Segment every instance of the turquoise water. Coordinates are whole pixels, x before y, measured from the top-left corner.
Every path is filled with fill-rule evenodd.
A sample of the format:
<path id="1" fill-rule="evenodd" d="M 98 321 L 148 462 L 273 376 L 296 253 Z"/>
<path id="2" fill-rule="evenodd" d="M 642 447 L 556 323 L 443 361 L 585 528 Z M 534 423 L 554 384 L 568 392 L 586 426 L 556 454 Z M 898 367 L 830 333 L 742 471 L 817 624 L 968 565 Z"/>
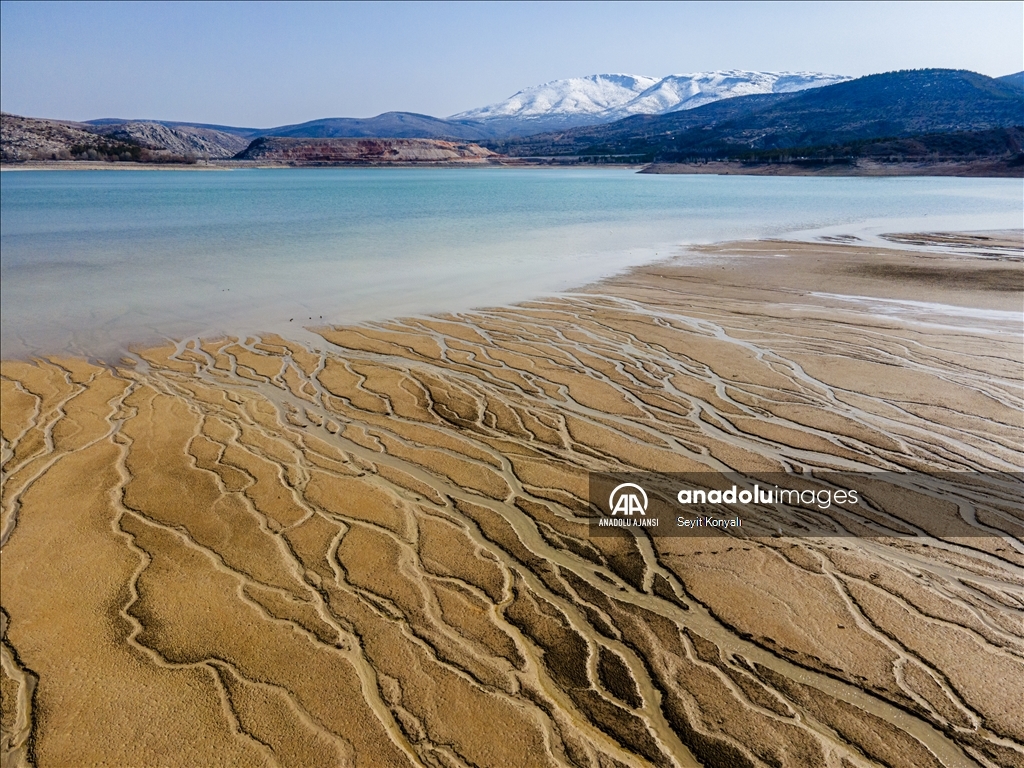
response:
<path id="1" fill-rule="evenodd" d="M 197 334 L 272 331 L 301 335 L 301 324 L 351 322 L 515 302 L 576 287 L 642 262 L 678 254 L 687 243 L 777 235 L 816 228 L 947 229 L 1020 228 L 1024 215 L 1020 180 L 949 179 L 793 178 L 639 175 L 630 170 L 450 169 L 283 169 L 214 172 L 94 171 L 4 172 L 0 178 L 0 288 L 3 356 L 65 352 L 109 356 L 130 343 Z"/>

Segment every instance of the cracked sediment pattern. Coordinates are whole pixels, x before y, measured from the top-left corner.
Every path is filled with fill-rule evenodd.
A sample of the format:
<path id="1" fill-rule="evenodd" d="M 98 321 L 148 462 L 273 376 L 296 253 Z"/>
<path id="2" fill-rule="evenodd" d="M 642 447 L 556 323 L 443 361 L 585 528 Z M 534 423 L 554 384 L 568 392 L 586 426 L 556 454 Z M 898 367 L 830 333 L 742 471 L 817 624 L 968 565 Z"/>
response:
<path id="1" fill-rule="evenodd" d="M 653 265 L 564 297 L 468 314 L 319 330 L 325 341 L 317 351 L 273 335 L 191 340 L 143 351 L 111 368 L 63 358 L 2 363 L 2 765 L 528 766 L 1024 766 L 1024 520 L 1012 509 L 965 522 L 1006 535 L 916 543 L 909 539 L 737 539 L 588 537 L 585 516 L 588 470 L 798 472 L 809 466 L 853 470 L 1009 472 L 1022 470 L 1021 237 L 1011 232 L 1009 250 L 994 258 L 782 242 L 737 243 L 705 248 L 689 261 Z M 909 302 L 932 302 L 978 310 L 959 313 Z"/>

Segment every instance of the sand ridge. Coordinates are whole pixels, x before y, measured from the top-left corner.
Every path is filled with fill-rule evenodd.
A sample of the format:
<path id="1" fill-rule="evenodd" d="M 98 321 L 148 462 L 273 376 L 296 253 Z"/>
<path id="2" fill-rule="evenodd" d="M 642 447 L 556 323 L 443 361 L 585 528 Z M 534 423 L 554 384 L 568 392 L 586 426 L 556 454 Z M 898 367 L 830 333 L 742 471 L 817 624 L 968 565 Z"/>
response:
<path id="1" fill-rule="evenodd" d="M 1023 765 L 1024 721 L 1016 704 L 1024 687 L 1024 550 L 1018 513 L 1003 508 L 974 523 L 1008 535 L 949 539 L 737 539 L 590 537 L 585 523 L 588 470 L 799 472 L 806 468 L 1020 473 L 1022 439 L 1021 257 L 1012 233 L 993 258 L 826 243 L 756 242 L 709 246 L 559 298 L 458 315 L 318 330 L 326 343 L 318 351 L 274 335 L 184 341 L 142 351 L 111 368 L 63 359 L 3 362 L 3 764 L 572 766 L 707 765 Z"/>

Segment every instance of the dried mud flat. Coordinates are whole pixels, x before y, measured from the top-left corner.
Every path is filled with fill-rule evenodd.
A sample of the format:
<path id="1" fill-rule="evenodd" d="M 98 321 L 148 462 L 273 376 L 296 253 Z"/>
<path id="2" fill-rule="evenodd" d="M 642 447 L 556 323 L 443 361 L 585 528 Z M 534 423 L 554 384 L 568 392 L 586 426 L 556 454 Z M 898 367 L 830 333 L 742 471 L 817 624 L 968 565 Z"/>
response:
<path id="1" fill-rule="evenodd" d="M 843 243 L 738 242 L 701 249 L 683 261 L 652 265 L 566 297 L 462 315 L 323 330 L 321 352 L 275 336 L 187 341 L 141 352 L 111 368 L 68 359 L 3 362 L 2 675 L 3 765 L 151 765 L 708 766 L 1024 765 L 1024 520 L 1000 520 L 1009 535 L 952 539 L 736 539 L 589 537 L 584 515 L 590 469 L 798 471 L 808 467 L 1002 472 L 1022 470 L 1022 265 L 1019 232 L 988 240 L 991 259 L 963 255 L 947 237 L 944 252 L 884 250 Z"/>

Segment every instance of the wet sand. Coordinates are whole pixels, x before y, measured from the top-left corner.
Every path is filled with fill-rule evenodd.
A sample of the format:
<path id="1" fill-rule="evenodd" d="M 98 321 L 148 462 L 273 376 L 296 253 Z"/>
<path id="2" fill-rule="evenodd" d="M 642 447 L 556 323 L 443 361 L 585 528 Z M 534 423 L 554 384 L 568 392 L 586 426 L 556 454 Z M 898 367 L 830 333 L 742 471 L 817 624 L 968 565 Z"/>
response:
<path id="1" fill-rule="evenodd" d="M 586 501 L 589 470 L 799 472 L 808 467 L 899 471 L 1020 472 L 1024 434 L 1021 234 L 960 237 L 900 236 L 888 250 L 841 239 L 815 243 L 760 241 L 709 246 L 561 297 L 464 314 L 322 330 L 319 351 L 276 336 L 191 340 L 137 352 L 112 368 L 68 359 L 3 362 L 2 681 L 3 765 L 693 766 L 1024 765 L 1024 519 L 978 520 L 1017 536 L 936 539 L 646 538 L 588 536 Z"/>

